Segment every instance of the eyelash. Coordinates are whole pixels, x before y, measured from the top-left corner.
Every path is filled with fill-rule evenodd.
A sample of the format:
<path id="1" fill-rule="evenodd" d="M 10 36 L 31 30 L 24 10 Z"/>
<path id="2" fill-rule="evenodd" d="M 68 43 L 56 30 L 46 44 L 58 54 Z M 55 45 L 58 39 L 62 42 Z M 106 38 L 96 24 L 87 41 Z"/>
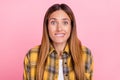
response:
<path id="1" fill-rule="evenodd" d="M 69 23 L 66 21 L 62 22 L 66 25 Z"/>
<path id="2" fill-rule="evenodd" d="M 55 21 L 50 21 L 50 24 L 55 24 L 57 22 Z"/>
<path id="3" fill-rule="evenodd" d="M 63 21 L 63 23 L 62 21 L 63 25 L 68 25 L 70 23 L 67 21 Z M 58 22 L 55 21 L 50 21 L 50 24 L 54 25 Z"/>

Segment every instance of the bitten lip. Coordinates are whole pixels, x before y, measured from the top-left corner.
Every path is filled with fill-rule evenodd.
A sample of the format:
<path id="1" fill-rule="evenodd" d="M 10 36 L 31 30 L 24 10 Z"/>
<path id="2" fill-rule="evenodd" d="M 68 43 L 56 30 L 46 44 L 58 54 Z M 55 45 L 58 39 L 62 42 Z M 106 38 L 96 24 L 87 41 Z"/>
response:
<path id="1" fill-rule="evenodd" d="M 62 37 L 66 34 L 64 33 L 55 33 L 55 36 Z"/>

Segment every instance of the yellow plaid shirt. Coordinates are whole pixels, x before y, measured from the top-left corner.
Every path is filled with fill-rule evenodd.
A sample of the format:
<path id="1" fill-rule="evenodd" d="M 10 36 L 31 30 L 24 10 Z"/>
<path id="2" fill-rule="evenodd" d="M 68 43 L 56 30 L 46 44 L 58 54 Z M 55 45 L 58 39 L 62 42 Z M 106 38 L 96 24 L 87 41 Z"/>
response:
<path id="1" fill-rule="evenodd" d="M 36 64 L 38 56 L 39 48 L 39 46 L 37 46 L 33 48 L 29 50 L 29 51 L 25 57 L 24 62 L 24 72 L 23 79 L 26 80 L 37 80 L 35 79 L 36 73 Z M 58 77 L 59 73 L 58 75 L 59 71 L 58 73 L 59 67 L 59 59 L 55 50 L 51 45 L 50 50 L 50 51 L 47 58 L 46 63 L 45 69 L 43 77 L 43 80 L 58 80 Z M 72 58 L 70 54 L 68 45 L 66 45 L 65 49 L 64 49 L 62 57 L 63 61 L 63 72 L 64 80 L 76 80 L 75 77 L 75 73 L 73 67 L 73 63 Z M 91 52 L 87 47 L 83 46 L 82 48 L 84 57 L 85 68 L 85 72 L 84 74 L 87 79 L 88 80 L 92 80 L 93 68 L 93 59 L 91 53 Z"/>

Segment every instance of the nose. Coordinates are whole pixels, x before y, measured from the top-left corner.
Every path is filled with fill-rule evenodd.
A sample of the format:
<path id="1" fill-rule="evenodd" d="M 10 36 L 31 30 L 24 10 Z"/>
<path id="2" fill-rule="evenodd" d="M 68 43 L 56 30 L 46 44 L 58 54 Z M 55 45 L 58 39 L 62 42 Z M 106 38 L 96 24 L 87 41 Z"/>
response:
<path id="1" fill-rule="evenodd" d="M 57 31 L 61 31 L 62 30 L 62 26 L 59 22 L 57 25 Z"/>

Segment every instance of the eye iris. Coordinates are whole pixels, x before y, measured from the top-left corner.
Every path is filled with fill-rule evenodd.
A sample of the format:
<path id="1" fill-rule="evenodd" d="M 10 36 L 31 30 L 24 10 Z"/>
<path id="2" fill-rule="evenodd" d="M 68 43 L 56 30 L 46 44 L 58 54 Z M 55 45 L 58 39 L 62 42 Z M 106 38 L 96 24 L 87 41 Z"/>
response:
<path id="1" fill-rule="evenodd" d="M 51 24 L 55 24 L 55 21 L 51 21 Z"/>
<path id="2" fill-rule="evenodd" d="M 69 22 L 65 21 L 64 24 L 67 25 L 68 23 Z"/>

